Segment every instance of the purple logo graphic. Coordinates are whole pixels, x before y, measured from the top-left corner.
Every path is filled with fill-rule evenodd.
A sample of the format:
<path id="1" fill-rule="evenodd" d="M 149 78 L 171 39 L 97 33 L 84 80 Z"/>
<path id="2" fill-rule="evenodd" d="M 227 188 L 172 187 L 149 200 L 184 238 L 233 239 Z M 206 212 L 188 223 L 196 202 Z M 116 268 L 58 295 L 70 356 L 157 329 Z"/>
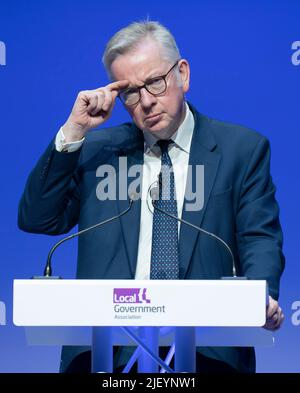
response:
<path id="1" fill-rule="evenodd" d="M 113 297 L 113 303 L 151 303 L 150 299 L 147 299 L 147 293 L 146 295 L 147 288 L 114 288 Z"/>

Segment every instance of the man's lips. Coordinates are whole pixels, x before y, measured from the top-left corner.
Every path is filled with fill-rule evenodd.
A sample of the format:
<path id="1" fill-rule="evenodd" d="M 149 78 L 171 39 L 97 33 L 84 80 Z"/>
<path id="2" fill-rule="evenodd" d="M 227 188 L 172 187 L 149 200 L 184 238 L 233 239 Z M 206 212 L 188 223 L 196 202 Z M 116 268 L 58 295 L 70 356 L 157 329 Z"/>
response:
<path id="1" fill-rule="evenodd" d="M 156 113 L 158 114 L 153 114 L 146 117 L 145 118 L 144 120 L 146 121 L 147 120 L 154 120 L 160 116 L 162 114 L 160 113 Z"/>

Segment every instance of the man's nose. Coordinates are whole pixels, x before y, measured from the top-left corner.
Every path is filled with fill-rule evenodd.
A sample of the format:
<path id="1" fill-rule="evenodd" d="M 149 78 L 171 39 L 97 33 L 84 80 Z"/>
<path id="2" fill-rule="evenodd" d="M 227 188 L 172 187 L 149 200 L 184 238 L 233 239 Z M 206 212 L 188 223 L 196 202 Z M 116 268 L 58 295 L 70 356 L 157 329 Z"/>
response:
<path id="1" fill-rule="evenodd" d="M 142 88 L 140 91 L 140 103 L 143 108 L 148 108 L 155 104 L 157 102 L 157 98 L 146 90 L 146 88 Z"/>

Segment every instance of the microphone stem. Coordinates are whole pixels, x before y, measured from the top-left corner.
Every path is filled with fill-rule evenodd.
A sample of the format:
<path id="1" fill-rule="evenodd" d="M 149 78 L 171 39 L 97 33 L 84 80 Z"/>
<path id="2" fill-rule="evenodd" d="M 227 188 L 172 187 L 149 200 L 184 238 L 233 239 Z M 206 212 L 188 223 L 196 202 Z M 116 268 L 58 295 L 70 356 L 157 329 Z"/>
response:
<path id="1" fill-rule="evenodd" d="M 63 243 L 66 241 L 83 234 L 86 232 L 101 226 L 114 220 L 124 215 L 131 209 L 133 201 L 134 200 L 130 199 L 128 208 L 125 210 L 120 214 L 106 220 L 102 222 L 96 224 L 92 226 L 70 235 L 62 239 L 53 246 L 48 254 L 46 266 L 44 272 L 44 276 L 47 277 L 51 277 L 52 275 L 52 271 L 51 262 L 52 256 L 57 247 L 58 247 Z"/>
<path id="2" fill-rule="evenodd" d="M 222 243 L 225 248 L 226 248 L 230 255 L 232 260 L 232 269 L 233 277 L 238 277 L 236 276 L 236 272 L 235 261 L 234 256 L 230 248 L 225 241 L 216 235 L 201 228 L 185 220 L 175 216 L 169 213 L 154 205 L 154 201 L 152 201 L 153 207 L 162 213 L 167 215 L 168 216 L 196 229 L 214 238 Z"/>

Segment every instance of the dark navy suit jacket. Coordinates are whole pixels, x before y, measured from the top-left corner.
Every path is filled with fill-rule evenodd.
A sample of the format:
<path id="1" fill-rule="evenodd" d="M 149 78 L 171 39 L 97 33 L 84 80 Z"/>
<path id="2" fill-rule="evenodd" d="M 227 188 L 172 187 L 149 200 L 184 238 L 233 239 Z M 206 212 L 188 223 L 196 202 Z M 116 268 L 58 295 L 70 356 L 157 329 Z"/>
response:
<path id="1" fill-rule="evenodd" d="M 282 234 L 279 221 L 279 210 L 275 198 L 275 188 L 270 175 L 270 150 L 268 140 L 256 132 L 240 126 L 211 119 L 201 114 L 189 104 L 195 119 L 195 126 L 192 139 L 189 165 L 204 165 L 205 182 L 204 187 L 205 195 L 203 208 L 199 211 L 189 211 L 183 209 L 182 218 L 220 236 L 229 244 L 235 255 L 238 274 L 246 276 L 250 279 L 267 279 L 271 296 L 277 300 L 279 293 L 279 280 L 284 267 L 284 257 L 282 253 Z M 110 164 L 115 168 L 117 185 L 119 177 L 127 176 L 125 171 L 119 168 L 119 157 L 127 157 L 128 167 L 143 163 L 144 142 L 142 132 L 131 122 L 116 127 L 94 131 L 87 134 L 83 147 L 78 151 L 71 153 L 56 152 L 53 140 L 30 175 L 20 202 L 18 221 L 19 227 L 25 231 L 53 235 L 67 233 L 77 224 L 82 229 L 119 213 L 128 206 L 128 200 L 100 201 L 95 193 L 100 180 L 95 174 L 99 165 Z M 78 253 L 77 278 L 92 279 L 134 279 L 138 249 L 141 203 L 137 200 L 128 214 L 106 226 L 90 232 L 79 238 Z M 232 274 L 232 263 L 225 249 L 213 239 L 185 225 L 180 226 L 180 279 L 218 279 Z M 255 367 L 255 357 L 253 348 L 213 348 L 198 348 L 203 354 L 226 362 L 241 371 L 253 371 Z"/>

